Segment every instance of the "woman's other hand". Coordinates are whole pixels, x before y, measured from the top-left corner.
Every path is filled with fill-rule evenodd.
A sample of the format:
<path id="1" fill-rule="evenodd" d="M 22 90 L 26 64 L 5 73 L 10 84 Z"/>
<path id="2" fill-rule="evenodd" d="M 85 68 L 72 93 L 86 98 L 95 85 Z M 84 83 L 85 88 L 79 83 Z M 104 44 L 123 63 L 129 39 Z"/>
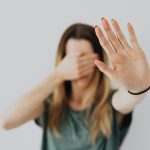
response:
<path id="1" fill-rule="evenodd" d="M 107 65 L 100 61 L 96 60 L 95 63 L 100 70 L 101 71 L 107 75 L 112 81 L 115 81 L 128 90 L 132 91 L 133 92 L 137 92 L 142 91 L 148 87 L 149 87 L 150 83 L 150 68 L 143 50 L 140 47 L 135 34 L 133 27 L 129 22 L 128 25 L 128 30 L 131 40 L 132 46 L 129 45 L 119 26 L 119 25 L 116 20 L 112 19 L 111 22 L 115 32 L 112 30 L 108 22 L 105 18 L 102 18 L 102 25 L 106 33 L 107 37 L 103 34 L 103 32 L 100 27 L 96 26 L 95 29 L 96 34 L 110 61 L 112 65 L 112 67 L 111 68 L 107 66 Z"/>
<path id="2" fill-rule="evenodd" d="M 87 75 L 92 72 L 93 72 L 94 68 L 95 68 L 95 64 L 93 63 L 95 59 L 98 59 L 98 55 L 97 54 L 92 52 L 84 54 L 85 53 L 79 52 L 75 54 L 67 54 L 62 61 L 56 68 L 56 72 L 58 73 L 60 77 L 63 81 L 68 80 L 74 80 L 79 79 Z"/>

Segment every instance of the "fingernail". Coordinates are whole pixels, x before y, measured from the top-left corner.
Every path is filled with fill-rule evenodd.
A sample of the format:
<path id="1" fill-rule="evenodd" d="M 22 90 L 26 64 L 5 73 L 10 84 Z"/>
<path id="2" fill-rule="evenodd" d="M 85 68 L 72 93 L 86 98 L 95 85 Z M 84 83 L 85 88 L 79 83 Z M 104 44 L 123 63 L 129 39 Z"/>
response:
<path id="1" fill-rule="evenodd" d="M 102 17 L 101 20 L 104 20 L 106 18 Z"/>
<path id="2" fill-rule="evenodd" d="M 95 29 L 96 28 L 99 26 L 95 25 Z"/>
<path id="3" fill-rule="evenodd" d="M 126 25 L 131 26 L 131 24 L 129 23 Z"/>
<path id="4" fill-rule="evenodd" d="M 110 20 L 113 22 L 116 20 L 112 19 Z"/>

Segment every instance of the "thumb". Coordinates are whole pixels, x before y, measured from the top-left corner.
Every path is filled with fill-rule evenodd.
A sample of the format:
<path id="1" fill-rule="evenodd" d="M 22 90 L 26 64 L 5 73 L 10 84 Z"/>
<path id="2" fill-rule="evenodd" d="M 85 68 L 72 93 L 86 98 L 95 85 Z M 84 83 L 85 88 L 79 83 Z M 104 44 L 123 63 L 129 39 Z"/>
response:
<path id="1" fill-rule="evenodd" d="M 113 70 L 110 68 L 104 63 L 98 60 L 95 60 L 94 62 L 101 72 L 102 72 L 106 75 L 111 79 L 112 79 Z"/>

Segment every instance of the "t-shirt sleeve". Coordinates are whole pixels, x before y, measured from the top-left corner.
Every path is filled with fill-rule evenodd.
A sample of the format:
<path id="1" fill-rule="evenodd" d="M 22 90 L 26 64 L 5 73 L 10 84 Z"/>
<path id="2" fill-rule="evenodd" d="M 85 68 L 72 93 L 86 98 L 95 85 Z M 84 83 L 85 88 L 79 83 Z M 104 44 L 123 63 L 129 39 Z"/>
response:
<path id="1" fill-rule="evenodd" d="M 45 116 L 47 112 L 48 114 L 49 110 L 49 104 L 52 98 L 52 94 L 50 94 L 44 101 L 43 103 L 44 107 L 44 111 L 40 117 L 39 115 L 39 117 L 34 119 L 35 122 L 38 126 L 43 127 L 44 127 Z"/>
<path id="2" fill-rule="evenodd" d="M 119 144 L 123 144 L 122 143 L 129 130 L 130 124 L 131 126 L 132 118 L 132 113 L 134 112 L 131 112 L 125 115 L 124 116 L 120 126 L 118 128 L 119 132 L 118 130 L 119 134 Z"/>
<path id="3" fill-rule="evenodd" d="M 116 117 L 119 117 L 119 112 L 117 110 L 116 111 L 112 105 L 112 103 L 111 103 L 113 119 L 113 131 L 115 135 L 116 138 L 117 136 L 118 142 L 119 147 L 122 143 L 129 130 L 132 120 L 132 117 L 133 111 L 132 111 L 129 113 L 122 116 L 123 118 L 121 120 L 120 125 L 117 120 L 118 118 Z M 112 95 L 118 90 L 113 90 L 111 94 L 112 94 L 111 97 L 111 101 L 112 99 Z"/>

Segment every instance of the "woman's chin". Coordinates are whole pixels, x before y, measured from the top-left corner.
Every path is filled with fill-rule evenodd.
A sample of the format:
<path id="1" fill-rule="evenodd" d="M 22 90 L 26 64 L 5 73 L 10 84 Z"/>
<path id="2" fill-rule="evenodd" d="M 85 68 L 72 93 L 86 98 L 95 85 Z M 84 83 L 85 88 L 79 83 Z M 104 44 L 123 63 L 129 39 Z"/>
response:
<path id="1" fill-rule="evenodd" d="M 82 77 L 79 79 L 77 81 L 78 86 L 84 88 L 88 86 L 89 84 L 89 78 L 87 76 L 83 76 L 85 77 Z"/>

